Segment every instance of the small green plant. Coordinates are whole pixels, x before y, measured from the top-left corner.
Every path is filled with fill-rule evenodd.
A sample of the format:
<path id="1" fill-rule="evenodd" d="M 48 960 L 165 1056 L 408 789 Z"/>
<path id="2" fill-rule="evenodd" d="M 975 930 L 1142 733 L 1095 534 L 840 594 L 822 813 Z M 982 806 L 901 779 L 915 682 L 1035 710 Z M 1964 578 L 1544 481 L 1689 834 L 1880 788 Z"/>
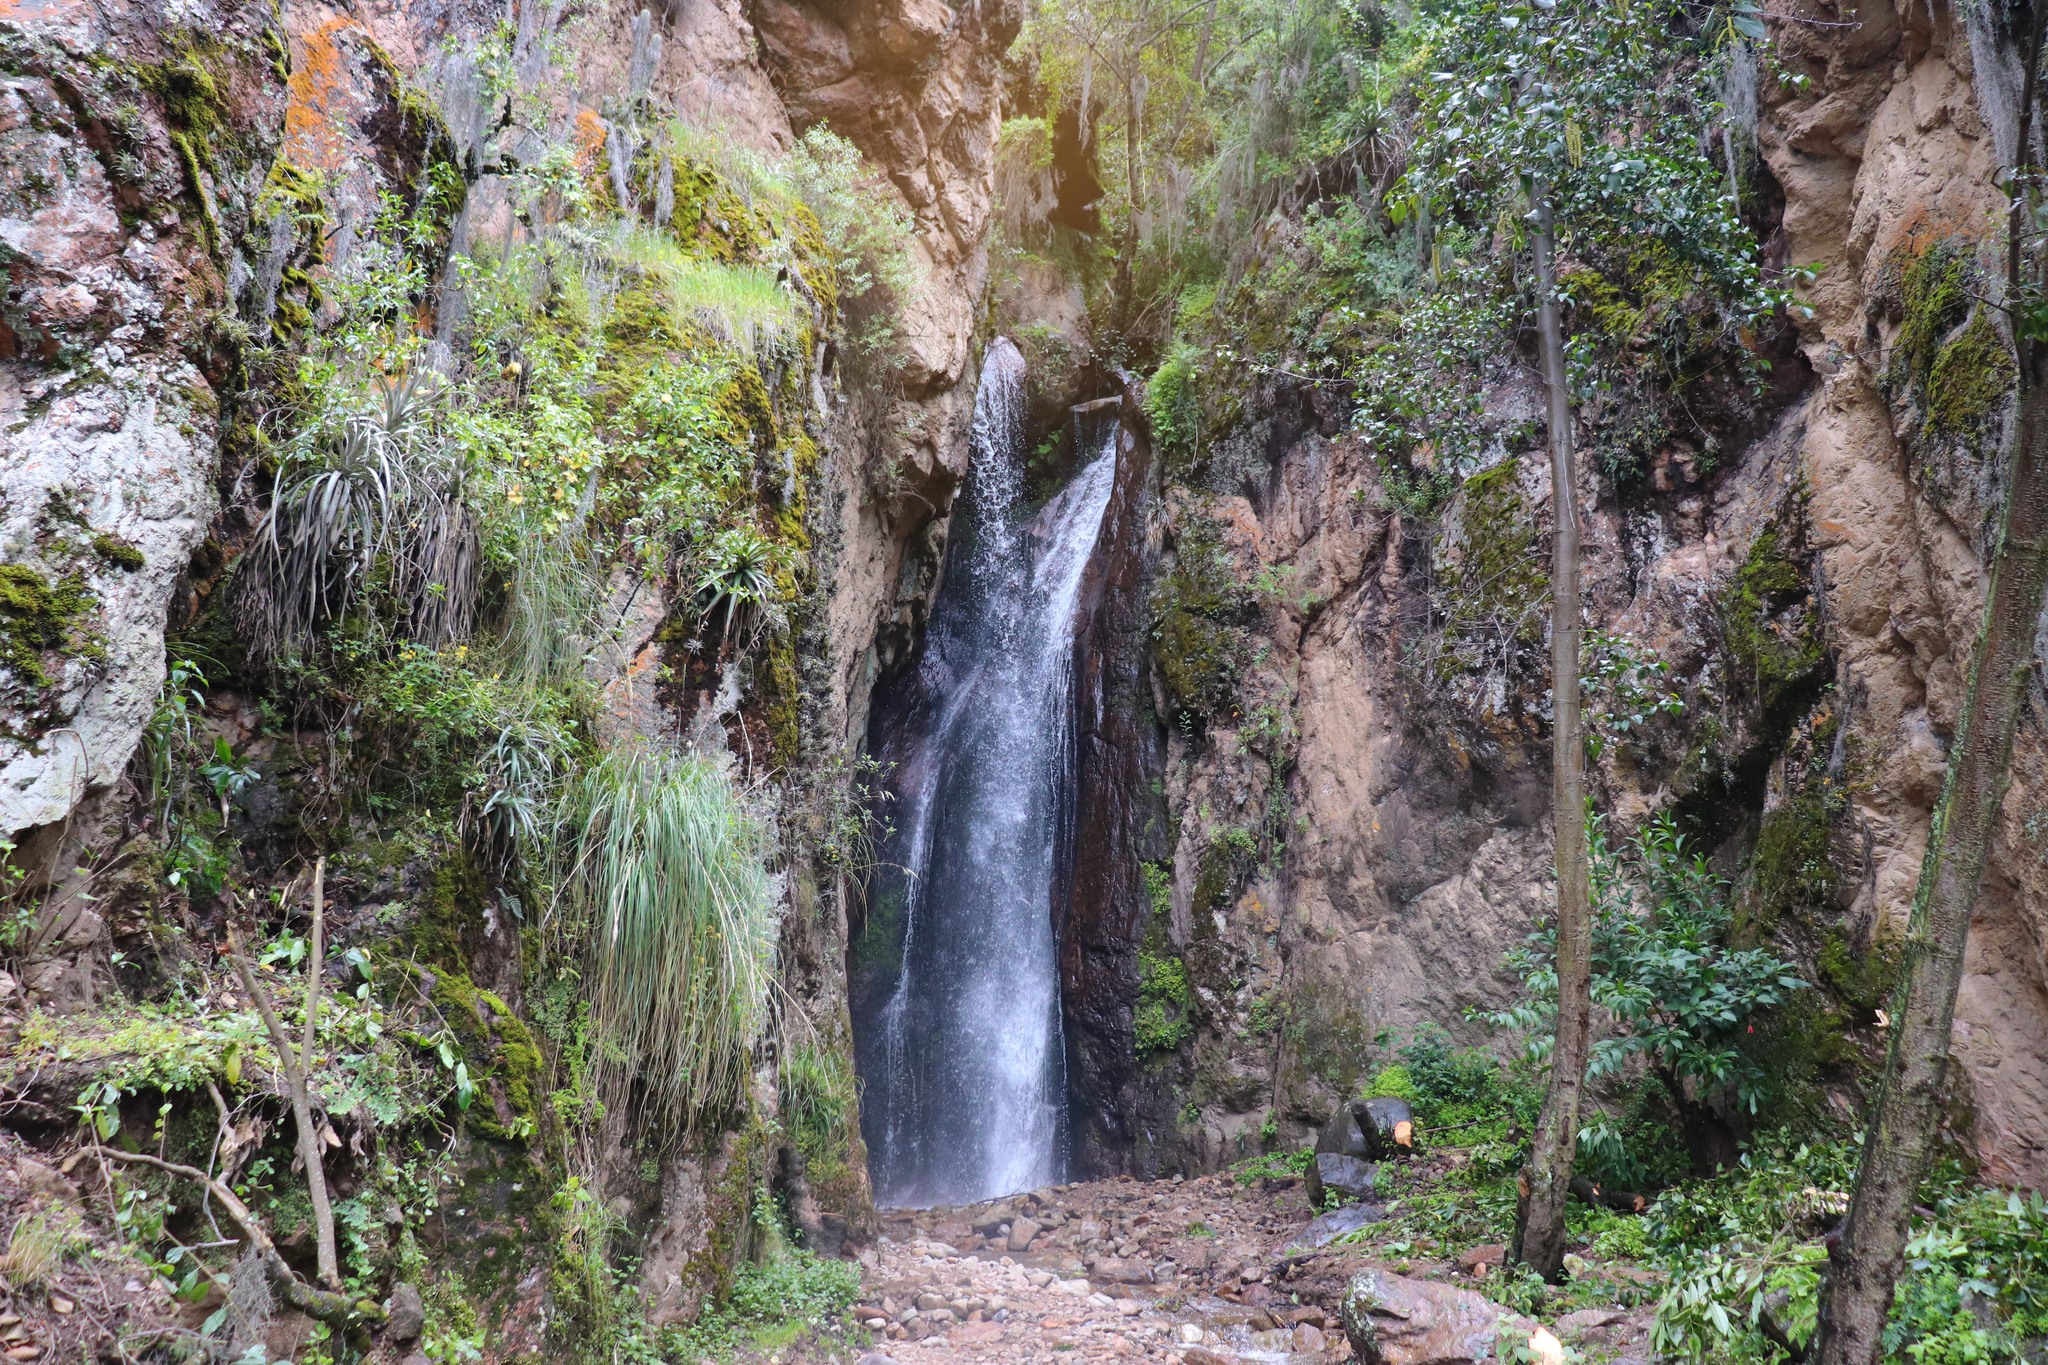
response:
<path id="1" fill-rule="evenodd" d="M 1727 945 L 1732 918 L 1727 885 L 1690 846 L 1667 815 L 1651 820 L 1631 843 L 1627 859 L 1610 848 L 1598 818 L 1588 826 L 1594 890 L 1592 996 L 1613 1030 L 1594 1044 L 1588 1075 L 1614 1075 L 1636 1059 L 1645 1062 L 1687 1124 L 1718 1125 L 1708 1100 L 1724 1094 L 1752 1114 L 1760 1110 L 1766 1097 L 1767 1075 L 1740 1044 L 1758 1014 L 1782 1003 L 1805 985 L 1788 963 L 1766 948 L 1737 949 Z M 1510 955 L 1510 965 L 1523 979 L 1529 997 L 1509 1010 L 1480 1014 L 1488 1023 L 1528 1035 L 1531 1060 L 1546 1057 L 1555 1004 L 1554 929 L 1546 926 Z M 1594 1122 L 1581 1131 L 1581 1144 L 1619 1177 L 1629 1175 L 1630 1159 L 1611 1123 Z"/>
<path id="2" fill-rule="evenodd" d="M 727 638 L 732 638 L 736 621 L 756 623 L 774 602 L 776 553 L 773 545 L 758 533 L 743 527 L 722 531 L 708 548 L 696 586 L 695 605 L 701 619 L 708 621 L 722 605 L 725 614 L 721 629 Z"/>

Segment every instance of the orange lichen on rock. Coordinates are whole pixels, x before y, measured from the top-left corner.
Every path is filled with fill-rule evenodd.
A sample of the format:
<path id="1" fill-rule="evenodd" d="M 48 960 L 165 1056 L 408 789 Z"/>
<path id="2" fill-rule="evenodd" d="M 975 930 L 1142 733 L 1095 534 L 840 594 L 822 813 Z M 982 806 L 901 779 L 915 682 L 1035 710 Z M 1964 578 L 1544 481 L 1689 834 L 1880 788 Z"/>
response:
<path id="1" fill-rule="evenodd" d="M 347 160 L 340 123 L 348 96 L 347 61 L 336 39 L 341 32 L 358 26 L 349 19 L 337 16 L 328 18 L 311 30 L 292 33 L 292 70 L 289 78 L 283 153 L 294 165 L 325 170 L 340 170 Z"/>
<path id="2" fill-rule="evenodd" d="M 595 109 L 586 106 L 579 109 L 575 117 L 574 138 L 576 147 L 575 164 L 579 173 L 586 178 L 598 174 L 602 166 L 607 130 L 603 119 Z"/>

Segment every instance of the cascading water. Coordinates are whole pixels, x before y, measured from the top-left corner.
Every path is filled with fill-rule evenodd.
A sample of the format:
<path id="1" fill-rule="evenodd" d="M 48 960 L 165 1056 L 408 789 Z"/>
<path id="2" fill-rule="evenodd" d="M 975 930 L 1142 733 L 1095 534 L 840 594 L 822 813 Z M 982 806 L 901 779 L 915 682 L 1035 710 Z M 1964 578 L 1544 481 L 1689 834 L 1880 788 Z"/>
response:
<path id="1" fill-rule="evenodd" d="M 1066 1086 L 1051 902 L 1057 824 L 1071 759 L 1076 604 L 1115 480 L 1114 426 L 1078 476 L 1029 523 L 1021 519 L 1025 363 L 1014 345 L 999 337 L 986 355 L 976 403 L 972 460 L 924 650 L 906 692 L 910 700 L 881 755 L 893 765 L 894 831 L 879 850 L 864 949 L 855 947 L 856 1056 L 863 1082 L 863 1125 L 878 1202 L 897 1206 L 969 1202 L 1050 1183 L 1061 1175 Z"/>

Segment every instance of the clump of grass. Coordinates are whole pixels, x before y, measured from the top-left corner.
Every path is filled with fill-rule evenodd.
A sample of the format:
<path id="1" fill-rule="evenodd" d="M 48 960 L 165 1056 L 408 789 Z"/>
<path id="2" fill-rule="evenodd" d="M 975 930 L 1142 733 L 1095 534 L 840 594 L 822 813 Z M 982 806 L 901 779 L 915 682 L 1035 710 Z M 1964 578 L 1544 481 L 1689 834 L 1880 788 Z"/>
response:
<path id="1" fill-rule="evenodd" d="M 664 233 L 623 228 L 613 243 L 613 255 L 619 262 L 634 268 L 658 284 L 668 309 L 670 329 L 678 336 L 703 331 L 750 357 L 775 348 L 794 337 L 798 326 L 795 296 L 781 285 L 772 271 L 759 266 L 724 263 L 692 256 Z"/>
<path id="2" fill-rule="evenodd" d="M 765 833 L 745 809 L 724 771 L 700 758 L 616 750 L 572 785 L 565 837 L 571 860 L 562 881 L 569 903 L 590 934 L 590 1017 L 602 1043 L 595 1062 L 599 1088 L 621 1099 L 636 1086 L 655 1127 L 681 1137 L 703 1116 L 723 1112 L 735 1101 L 765 1022 L 777 927 L 773 890 L 763 864 Z"/>
<path id="3" fill-rule="evenodd" d="M 0 1278 L 17 1293 L 38 1291 L 51 1283 L 63 1258 L 67 1240 L 64 1230 L 56 1225 L 44 1213 L 30 1213 L 17 1222 L 11 1232 L 6 1252 L 0 1256 Z"/>

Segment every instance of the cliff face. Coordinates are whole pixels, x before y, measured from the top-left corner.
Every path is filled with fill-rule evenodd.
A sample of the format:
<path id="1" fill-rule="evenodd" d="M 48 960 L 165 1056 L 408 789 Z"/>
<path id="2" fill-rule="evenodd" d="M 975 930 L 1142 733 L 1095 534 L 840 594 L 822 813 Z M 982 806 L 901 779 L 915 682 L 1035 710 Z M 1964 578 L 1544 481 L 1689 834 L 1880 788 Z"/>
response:
<path id="1" fill-rule="evenodd" d="M 336 753 L 238 691 L 227 585 L 261 511 L 271 437 L 286 431 L 292 347 L 342 317 L 340 301 L 389 204 L 441 185 L 449 213 L 429 226 L 428 363 L 449 371 L 466 360 L 473 298 L 457 261 L 474 246 L 500 259 L 548 225 L 547 175 L 575 174 L 631 199 L 630 166 L 667 118 L 719 143 L 778 154 L 824 117 L 868 155 L 915 226 L 901 365 L 882 386 L 833 385 L 836 357 L 821 339 L 773 401 L 815 459 L 790 519 L 804 553 L 788 671 L 773 678 L 787 740 L 805 759 L 756 784 L 783 837 L 778 1007 L 827 1066 L 850 1055 L 844 974 L 846 865 L 821 852 L 848 797 L 843 754 L 864 735 L 868 688 L 915 638 L 944 543 L 944 517 L 965 462 L 997 129 L 997 64 L 1021 21 L 1016 4 L 883 0 L 827 14 L 773 1 L 634 6 L 293 3 L 265 6 L 12 5 L 0 12 L 0 218 L 9 288 L 0 337 L 0 409 L 7 423 L 0 590 L 0 830 L 56 874 L 24 980 L 0 990 L 14 1031 L 20 1007 L 71 1012 L 118 1005 L 115 944 L 182 934 L 199 953 L 224 908 L 192 883 L 161 885 L 162 851 L 122 842 L 139 817 L 137 792 L 123 783 L 164 685 L 166 633 L 197 631 L 215 689 L 188 724 L 260 765 L 256 799 L 220 805 L 220 831 L 242 849 L 236 880 L 260 884 L 303 832 L 356 870 L 328 881 L 333 942 L 423 932 L 454 908 L 454 975 L 421 979 L 481 992 L 480 1045 L 502 1061 L 536 1018 L 516 903 L 464 862 L 378 868 L 377 836 L 320 802 Z M 755 1126 L 698 1141 L 646 1174 L 622 1112 L 602 1129 L 607 1199 L 636 1239 L 654 1325 L 689 1317 L 744 1252 L 753 1193 L 772 1181 L 811 1244 L 832 1252 L 873 1230 L 855 1117 L 829 1176 Z M 551 1255 L 540 1151 L 487 1080 L 502 1126 L 461 1141 L 458 1187 L 436 1249 L 473 1278 L 494 1358 L 542 1349 L 557 1305 L 534 1293 Z M 730 670 L 708 690 L 657 682 L 675 660 L 664 623 L 688 606 L 694 583 L 641 593 L 627 576 L 612 584 L 623 629 L 595 662 L 603 735 L 696 733 L 728 742 L 743 769 L 764 726 L 758 683 Z M 748 1113 L 771 1126 L 779 1095 L 773 1064 L 752 1080 Z M 112 864 L 135 905 L 107 903 Z"/>
<path id="2" fill-rule="evenodd" d="M 225 4 L 190 7 L 175 22 L 147 7 L 88 5 L 13 7 L 1 20 L 5 113 L 0 115 L 0 232 L 6 244 L 6 310 L 0 325 L 0 403 L 8 451 L 0 466 L 0 633 L 0 834 L 63 822 L 88 791 L 105 789 L 120 778 L 164 678 L 162 635 L 174 588 L 214 514 L 224 397 L 234 389 L 235 347 L 220 334 L 246 285 L 237 245 L 269 216 L 261 195 L 282 124 L 281 36 L 264 6 Z"/>
<path id="3" fill-rule="evenodd" d="M 1798 1070 L 1841 1106 L 1884 1043 L 1876 1011 L 1912 898 L 1979 612 L 2005 415 L 2002 358 L 1974 295 L 1998 266 L 2002 205 L 1969 43 L 1950 10 L 1774 7 L 1771 26 L 1788 71 L 1765 83 L 1759 125 L 1767 260 L 1818 267 L 1792 347 L 1779 353 L 1754 418 L 1716 454 L 1676 445 L 1659 452 L 1643 488 L 1622 496 L 1584 474 L 1590 623 L 1665 665 L 1683 714 L 1649 713 L 1595 765 L 1596 801 L 1619 828 L 1668 807 L 1733 880 L 1745 922 L 1791 945 L 1818 986 L 1819 1015 L 1792 1029 L 1828 1036 L 1819 1052 L 1788 1037 L 1771 1064 Z M 1317 399 L 1272 385 L 1270 465 L 1241 495 L 1173 505 L 1168 540 L 1217 539 L 1240 583 L 1263 585 L 1260 644 L 1235 714 L 1200 738 L 1173 733 L 1166 784 L 1178 841 L 1172 862 L 1171 939 L 1190 964 L 1195 1043 L 1155 1055 L 1138 1090 L 1137 1161 L 1221 1160 L 1259 1147 L 1261 1124 L 1310 1125 L 1367 1064 L 1375 1034 L 1433 1023 L 1477 1039 L 1463 1009 L 1505 1002 L 1517 988 L 1501 961 L 1551 899 L 1543 682 L 1517 665 L 1514 634 L 1446 656 L 1446 630 L 1476 615 L 1459 601 L 1540 592 L 1548 479 L 1539 450 L 1471 480 L 1435 524 L 1418 525 L 1391 508 L 1366 453 Z M 1994 866 L 1977 915 L 1957 1028 L 1962 1070 L 1955 1126 L 1994 1176 L 2035 1183 L 2048 1174 L 2048 941 L 2038 817 L 2046 735 L 2038 713 L 2026 721 Z M 1490 409 L 1540 420 L 1540 394 L 1510 384 L 1486 397 Z"/>

